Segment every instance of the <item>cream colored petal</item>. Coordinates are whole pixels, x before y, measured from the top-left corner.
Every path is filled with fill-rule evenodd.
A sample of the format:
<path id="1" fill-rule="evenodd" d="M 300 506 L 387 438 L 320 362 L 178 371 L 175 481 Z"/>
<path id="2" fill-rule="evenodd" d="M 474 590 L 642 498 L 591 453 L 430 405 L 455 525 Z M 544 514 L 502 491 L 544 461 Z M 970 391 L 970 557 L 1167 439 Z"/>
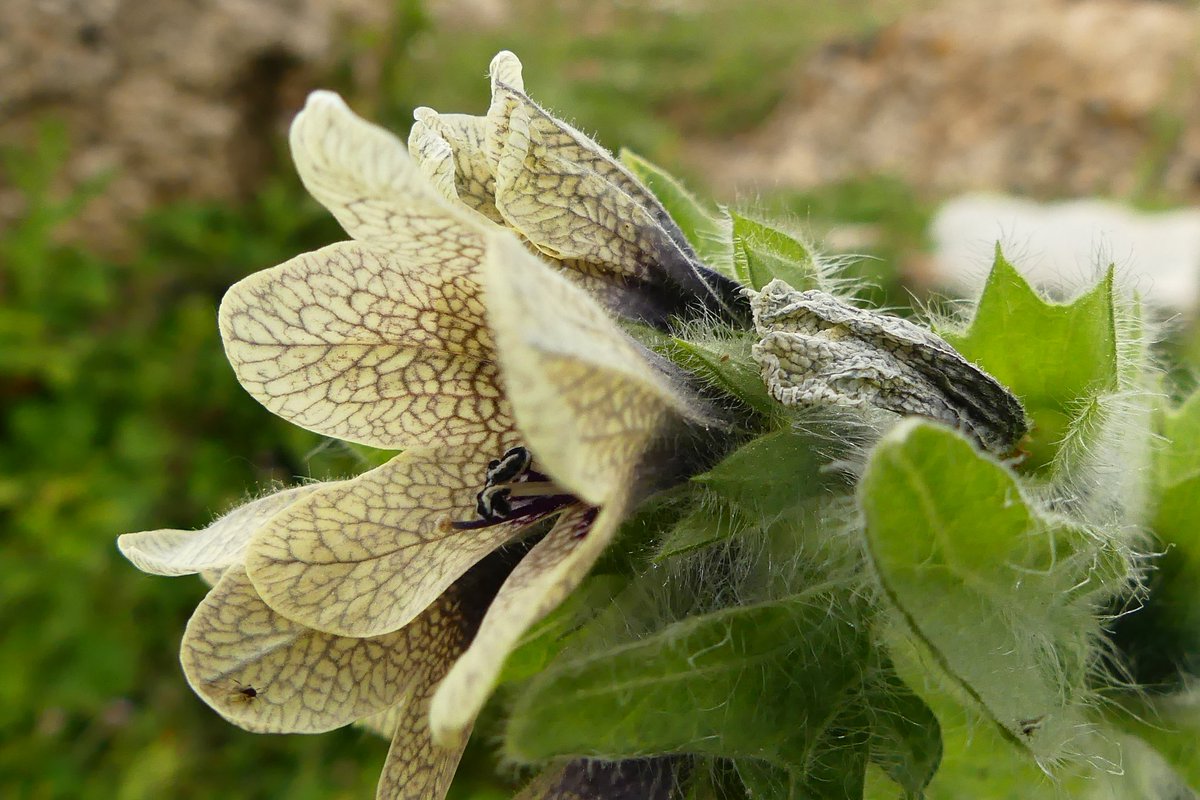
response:
<path id="1" fill-rule="evenodd" d="M 492 106 L 487 115 L 486 148 L 492 162 L 492 172 L 497 174 L 503 194 L 526 186 L 531 204 L 539 200 L 539 193 L 558 192 L 559 198 L 541 197 L 541 203 L 559 205 L 570 198 L 565 195 L 594 197 L 610 193 L 613 200 L 641 210 L 641 217 L 659 216 L 674 224 L 654 196 L 624 167 L 593 139 L 548 113 L 525 95 L 520 62 L 514 54 L 504 51 L 491 60 Z M 512 162 L 512 170 L 499 175 L 498 167 L 506 155 L 520 157 L 520 163 Z M 575 191 L 563 194 L 563 185 L 551 179 L 579 180 Z M 611 222 L 633 222 L 627 217 L 617 217 L 615 221 L 602 221 L 593 214 L 592 221 L 611 229 Z M 533 230 L 541 230 L 541 223 L 533 223 Z M 516 119 L 517 131 L 512 130 L 511 121 Z M 679 245 L 689 249 L 685 239 Z M 566 167 L 565 173 L 555 172 Z"/>
<path id="2" fill-rule="evenodd" d="M 518 92 L 524 92 L 524 87 L 521 63 L 516 55 L 510 51 L 500 51 L 492 60 L 489 67 L 489 73 L 491 88 L 493 95 L 502 85 Z"/>
<path id="3" fill-rule="evenodd" d="M 505 77 L 520 73 L 520 62 L 510 53 L 500 53 L 493 62 L 493 95 L 488 117 L 487 153 L 495 179 L 495 204 L 504 220 L 546 255 L 563 261 L 582 261 L 616 274 L 658 287 L 672 287 L 677 296 L 666 306 L 681 311 L 690 303 L 705 306 L 732 320 L 745 317 L 744 302 L 736 285 L 704 267 L 687 239 L 655 197 L 605 149 L 583 134 L 547 113 Z"/>
<path id="4" fill-rule="evenodd" d="M 315 629 L 344 636 L 372 636 L 400 629 L 435 600 L 446 588 L 483 557 L 520 534 L 526 525 L 510 522 L 476 530 L 452 530 L 438 525 L 442 521 L 472 519 L 477 491 L 484 485 L 488 460 L 499 456 L 512 442 L 511 438 L 483 448 L 410 449 L 382 466 L 312 496 L 273 519 L 251 545 L 245 566 L 264 601 L 279 613 Z"/>
<path id="5" fill-rule="evenodd" d="M 354 723 L 355 727 L 361 728 L 390 741 L 393 737 L 404 714 L 408 711 L 406 699 L 384 710 L 358 720 Z"/>
<path id="6" fill-rule="evenodd" d="M 447 594 L 402 630 L 384 636 L 362 639 L 339 637 L 314 631 L 282 617 L 262 602 L 242 568 L 231 568 L 196 610 L 188 624 L 181 647 L 181 663 L 191 688 L 222 716 L 242 728 L 256 732 L 316 733 L 340 727 L 396 704 L 409 691 L 411 683 L 432 664 L 444 664 L 446 651 L 460 649 L 469 628 L 452 593 Z"/>
<path id="7" fill-rule="evenodd" d="M 626 336 L 591 297 L 530 255 L 512 236 L 499 235 L 491 239 L 483 274 L 489 321 L 494 332 L 507 393 L 526 443 L 556 481 L 593 505 L 602 505 L 615 493 L 661 427 L 668 411 L 703 423 L 699 407 L 651 367 L 639 346 Z"/>
<path id="8" fill-rule="evenodd" d="M 400 716 L 377 788 L 377 800 L 441 800 L 445 797 L 466 744 L 466 737 L 448 747 L 439 746 L 432 741 L 429 725 L 429 702 L 433 683 L 425 682 L 416 688 Z"/>
<path id="9" fill-rule="evenodd" d="M 532 548 L 514 569 L 490 605 L 469 648 L 457 661 L 437 690 L 431 706 L 431 724 L 435 741 L 450 744 L 465 737 L 477 714 L 489 696 L 506 658 L 529 628 L 556 607 L 575 589 L 610 542 L 626 511 L 625 504 L 619 500 L 601 511 L 580 505 L 570 508 L 562 514 L 549 534 Z"/>
<path id="10" fill-rule="evenodd" d="M 353 238 L 390 248 L 420 247 L 427 236 L 470 240 L 477 235 L 478 218 L 450 202 L 431 184 L 410 156 L 404 143 L 387 131 L 356 116 L 336 94 L 325 91 L 311 93 L 304 109 L 293 121 L 289 137 L 293 158 L 304 185 L 336 218 Z"/>
<path id="11" fill-rule="evenodd" d="M 538 127 L 549 119 L 520 96 L 503 89 L 494 101 L 488 118 L 491 128 L 488 144 L 489 159 L 496 179 L 496 206 L 503 219 L 546 255 L 557 260 L 576 259 L 603 266 L 607 270 L 646 281 L 654 277 L 653 248 L 662 248 L 645 234 L 655 229 L 648 215 L 632 198 L 616 189 L 587 164 L 558 157 L 553 144 L 542 144 L 548 133 Z"/>
<path id="12" fill-rule="evenodd" d="M 436 175 L 436 183 L 445 180 L 442 176 L 448 173 L 452 180 L 453 193 L 446 195 L 462 202 L 494 223 L 505 224 L 495 205 L 495 182 L 486 153 L 487 118 L 458 114 L 439 114 L 430 108 L 419 108 L 414 111 L 415 123 L 409 137 L 409 151 L 428 175 Z"/>
<path id="13" fill-rule="evenodd" d="M 460 200 L 455 183 L 456 176 L 455 172 L 454 153 L 449 143 L 427 124 L 417 121 L 410 131 L 408 142 L 409 152 L 431 184 L 440 194 L 448 200 L 456 202 Z"/>
<path id="14" fill-rule="evenodd" d="M 430 641 L 421 664 L 415 670 L 416 676 L 405 699 L 378 787 L 378 800 L 443 800 L 466 742 L 467 734 L 447 748 L 433 743 L 429 722 L 429 705 L 433 691 L 468 644 L 485 609 L 508 572 L 509 562 L 504 558 L 493 558 L 455 584 L 439 602 L 442 616 L 454 620 L 457 637 L 443 636 Z"/>
<path id="15" fill-rule="evenodd" d="M 202 581 L 210 588 L 215 586 L 223 576 L 226 570 L 224 569 L 214 569 L 210 570 L 205 570 L 200 572 L 199 575 Z"/>
<path id="16" fill-rule="evenodd" d="M 167 529 L 125 534 L 118 537 L 117 544 L 122 554 L 142 571 L 158 575 L 174 576 L 201 573 L 215 580 L 225 568 L 242 562 L 248 542 L 272 516 L 329 484 L 315 483 L 278 491 L 236 507 L 201 530 L 193 531 Z"/>
<path id="17" fill-rule="evenodd" d="M 250 276 L 230 288 L 220 306 L 220 327 L 228 358 L 241 384 L 268 409 L 295 424 L 325 435 L 390 450 L 427 443 L 482 444 L 511 428 L 509 411 L 499 386 L 491 335 L 484 321 L 478 286 L 466 266 L 475 267 L 483 254 L 476 248 L 466 253 L 430 239 L 421 257 L 382 252 L 357 242 L 337 243 Z"/>

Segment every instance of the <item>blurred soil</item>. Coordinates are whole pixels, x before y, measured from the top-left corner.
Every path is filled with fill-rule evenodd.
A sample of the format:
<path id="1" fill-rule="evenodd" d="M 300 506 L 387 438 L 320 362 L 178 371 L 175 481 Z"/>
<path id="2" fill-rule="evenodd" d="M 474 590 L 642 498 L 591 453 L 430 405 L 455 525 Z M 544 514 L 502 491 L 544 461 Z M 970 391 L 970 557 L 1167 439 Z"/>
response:
<path id="1" fill-rule="evenodd" d="M 735 140 L 698 146 L 691 154 L 709 164 L 707 172 L 720 189 L 808 188 L 867 174 L 887 174 L 940 195 L 970 189 L 996 189 L 1037 196 L 1105 195 L 1135 198 L 1152 186 L 1156 199 L 1171 202 L 1200 202 L 1200 14 L 1194 4 L 1141 0 L 960 0 L 907 16 L 868 37 L 830 43 L 800 68 L 788 95 L 763 127 Z"/>
<path id="2" fill-rule="evenodd" d="M 194 0 L 187 3 L 150 0 L 8 0 L 0 3 L 0 146 L 34 142 L 46 117 L 66 123 L 72 154 L 62 174 L 64 192 L 100 176 L 110 176 L 101 196 L 87 205 L 68 232 L 83 233 L 90 244 L 106 248 L 120 245 L 129 223 L 151 208 L 176 199 L 221 200 L 242 196 L 258 183 L 271 164 L 275 135 L 303 100 L 307 79 L 334 66 L 339 35 L 352 27 L 386 25 L 391 4 L 362 0 Z M 23 212 L 20 194 L 11 187 L 0 186 L 0 226 Z"/>
<path id="3" fill-rule="evenodd" d="M 1157 196 L 1176 202 L 1200 200 L 1200 13 L 1190 4 L 1145 0 L 955 0 L 926 9 L 925 2 L 867 38 L 839 39 L 780 75 L 762 75 L 782 96 L 762 123 L 739 135 L 692 142 L 671 157 L 690 174 L 704 175 L 720 195 L 771 188 L 804 189 L 863 175 L 886 174 L 939 194 L 980 187 L 1044 196 L 1103 194 L 1130 198 L 1152 185 Z M 174 200 L 233 200 L 252 192 L 271 169 L 279 137 L 307 91 L 341 69 L 369 91 L 379 60 L 371 55 L 394 31 L 397 3 L 362 0 L 197 0 L 185 3 L 144 0 L 10 0 L 0 3 L 0 146 L 33 142 L 47 116 L 67 123 L 71 153 L 60 178 L 64 192 L 105 175 L 104 189 L 63 232 L 101 250 L 120 251 L 137 216 Z M 447 29 L 529 26 L 542 18 L 535 8 L 526 21 L 500 0 L 442 0 L 427 9 Z M 0 183 L 0 227 L 23 214 L 21 192 Z M 708 13 L 685 4 L 669 13 L 686 16 Z M 577 25 L 594 28 L 597 14 L 581 14 Z M 726 102 L 698 91 L 698 103 Z"/>

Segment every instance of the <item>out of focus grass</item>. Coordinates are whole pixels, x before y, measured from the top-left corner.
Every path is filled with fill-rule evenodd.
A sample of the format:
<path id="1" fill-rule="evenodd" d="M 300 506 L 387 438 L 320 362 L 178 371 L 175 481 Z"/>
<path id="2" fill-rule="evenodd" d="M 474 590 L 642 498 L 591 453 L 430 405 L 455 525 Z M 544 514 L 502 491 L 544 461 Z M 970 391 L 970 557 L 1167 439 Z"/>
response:
<path id="1" fill-rule="evenodd" d="M 220 722 L 189 693 L 174 655 L 184 623 L 205 589 L 195 580 L 170 581 L 141 575 L 124 563 L 113 546 L 113 534 L 148 527 L 195 527 L 267 481 L 351 470 L 353 455 L 275 420 L 246 399 L 223 358 L 214 327 L 216 306 L 225 286 L 245 274 L 337 235 L 330 222 L 297 199 L 294 187 L 267 186 L 255 203 L 240 209 L 178 207 L 152 216 L 142 227 L 142 252 L 124 264 L 52 242 L 55 224 L 72 212 L 79 198 L 56 203 L 46 192 L 63 140 L 49 134 L 35 150 L 6 158 L 7 173 L 33 200 L 28 218 L 0 239 L 4 300 L 0 321 L 0 385 L 4 447 L 0 452 L 0 528 L 3 532 L 0 659 L 0 784 L 6 796 L 105 798 L 217 796 L 236 787 L 238 796 L 288 795 L 297 797 L 370 796 L 373 777 L 363 764 L 364 753 L 383 758 L 382 745 L 357 734 L 303 739 L 249 736 Z"/>
<path id="2" fill-rule="evenodd" d="M 198 580 L 143 576 L 120 558 L 112 542 L 122 532 L 159 527 L 196 527 L 270 481 L 343 474 L 363 468 L 354 452 L 278 421 L 241 391 L 224 359 L 215 327 L 216 305 L 227 286 L 245 275 L 342 237 L 332 220 L 305 196 L 284 160 L 251 202 L 238 206 L 176 204 L 139 221 L 137 253 L 118 261 L 57 240 L 56 231 L 102 184 L 61 199 L 48 188 L 71 142 L 51 124 L 35 144 L 3 155 L 3 179 L 21 188 L 30 204 L 27 217 L 0 237 L 0 796 L 28 798 L 370 798 L 387 744 L 357 730 L 314 737 L 255 736 L 223 723 L 187 690 L 175 658 L 183 626 L 205 590 Z M 403 132 L 414 104 L 481 113 L 486 105 L 486 62 L 502 46 L 521 54 L 535 95 L 611 145 L 625 144 L 672 167 L 684 136 L 726 136 L 756 125 L 784 95 L 791 65 L 825 36 L 860 31 L 874 23 L 879 4 L 860 2 L 798 4 L 785 0 L 730 5 L 714 1 L 684 13 L 584 4 L 519 4 L 509 26 L 471 34 L 437 27 L 419 6 L 405 1 L 395 30 L 364 32 L 347 47 L 387 53 L 381 79 L 370 85 L 347 71 L 329 79 Z M 916 241 L 911 198 L 903 186 L 869 182 L 780 201 L 795 218 L 867 220 L 885 231 L 883 255 L 892 255 Z M 502 797 L 484 745 L 470 753 L 460 779 L 459 797 Z"/>

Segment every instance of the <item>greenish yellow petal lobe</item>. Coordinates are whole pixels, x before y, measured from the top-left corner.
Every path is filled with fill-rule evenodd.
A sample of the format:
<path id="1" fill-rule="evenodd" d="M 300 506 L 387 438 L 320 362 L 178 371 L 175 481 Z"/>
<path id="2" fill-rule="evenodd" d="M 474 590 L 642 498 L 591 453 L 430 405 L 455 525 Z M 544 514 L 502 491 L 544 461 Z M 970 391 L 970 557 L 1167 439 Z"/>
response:
<path id="1" fill-rule="evenodd" d="M 649 190 L 599 144 L 534 104 L 519 85 L 520 62 L 509 52 L 499 54 L 492 62 L 492 101 L 487 117 L 486 153 L 495 182 L 495 205 L 502 219 L 545 255 L 574 267 L 653 287 L 663 295 L 657 299 L 661 307 L 687 312 L 686 305 L 702 306 L 733 320 L 745 317 L 737 285 L 705 268 L 681 229 Z"/>
<path id="2" fill-rule="evenodd" d="M 407 624 L 475 563 L 522 532 L 525 523 L 505 523 L 477 530 L 457 531 L 444 523 L 474 517 L 476 492 L 484 485 L 488 460 L 501 454 L 513 441 L 497 439 L 496 444 L 479 448 L 410 449 L 380 467 L 318 493 L 274 518 L 250 548 L 245 566 L 261 597 L 276 611 L 311 628 L 343 636 L 372 636 L 394 631 Z"/>
<path id="3" fill-rule="evenodd" d="M 403 707 L 403 712 L 399 717 L 377 789 L 377 800 L 441 800 L 446 796 L 467 739 L 446 748 L 432 742 L 429 724 L 429 702 L 434 682 L 423 680 Z"/>
<path id="4" fill-rule="evenodd" d="M 495 204 L 502 218 L 546 255 L 554 259 L 583 261 L 609 272 L 648 281 L 655 277 L 652 270 L 664 247 L 675 247 L 638 199 L 620 188 L 632 180 L 608 154 L 574 130 L 545 113 L 520 92 L 498 82 L 489 114 L 487 148 L 490 166 L 495 178 Z"/>
<path id="5" fill-rule="evenodd" d="M 521 63 L 516 55 L 510 51 L 505 50 L 498 52 L 489 65 L 489 73 L 492 92 L 495 93 L 501 84 L 519 92 L 524 92 L 524 87 Z"/>
<path id="6" fill-rule="evenodd" d="M 271 517 L 329 484 L 312 484 L 279 491 L 237 507 L 201 530 L 193 531 L 167 529 L 125 534 L 118 537 L 117 544 L 122 554 L 142 571 L 157 575 L 174 576 L 203 573 L 215 579 L 226 568 L 242 562 L 246 548 L 251 539 Z"/>
<path id="7" fill-rule="evenodd" d="M 639 208 L 657 224 L 669 223 L 664 232 L 670 235 L 669 226 L 676 226 L 659 202 L 635 176 L 594 140 L 540 108 L 525 94 L 519 60 L 512 52 L 504 51 L 495 57 L 490 68 L 493 102 L 487 118 L 487 148 L 494 167 L 495 162 L 502 159 L 503 141 L 509 131 L 503 115 L 520 110 L 520 116 L 528 120 L 531 148 L 520 147 L 520 152 L 531 160 L 524 164 L 528 180 L 538 181 L 543 191 L 551 187 L 549 181 L 551 174 L 538 175 L 538 165 L 554 166 L 573 165 L 572 171 L 586 178 L 586 185 L 614 190 Z M 686 250 L 691 248 L 680 232 L 678 245 Z"/>
<path id="8" fill-rule="evenodd" d="M 293 158 L 304 185 L 314 197 L 334 215 L 351 237 L 385 247 L 417 246 L 427 235 L 442 236 L 447 227 L 476 225 L 479 220 L 445 198 L 410 157 L 406 145 L 389 132 L 356 116 L 335 93 L 319 90 L 310 95 L 305 107 L 292 123 L 289 139 Z"/>
<path id="9" fill-rule="evenodd" d="M 243 387 L 268 409 L 291 422 L 324 435 L 386 449 L 431 443 L 454 445 L 484 444 L 511 427 L 477 284 L 470 273 L 482 252 L 447 249 L 431 239 L 423 255 L 387 253 L 356 242 L 337 243 L 245 278 L 228 291 L 221 305 L 219 319 L 227 357 Z"/>
<path id="10" fill-rule="evenodd" d="M 433 663 L 442 663 L 446 649 L 458 647 L 463 638 L 460 611 L 453 595 L 446 595 L 403 630 L 383 636 L 362 639 L 330 636 L 299 625 L 273 611 L 258 596 L 243 569 L 231 567 L 201 603 L 189 622 L 181 645 L 181 663 L 189 683 L 201 698 L 229 721 L 252 732 L 291 733 L 317 733 L 337 728 L 395 705 L 405 695 L 415 677 Z"/>
<path id="11" fill-rule="evenodd" d="M 594 508 L 574 506 L 562 514 L 549 534 L 532 548 L 511 573 L 490 605 L 470 646 L 454 665 L 434 695 L 430 716 L 435 742 L 450 744 L 464 739 L 476 716 L 490 694 L 506 658 L 529 628 L 561 603 L 579 584 L 611 540 L 626 510 L 624 502 L 617 500 L 598 513 Z"/>
<path id="12" fill-rule="evenodd" d="M 489 322 L 495 335 L 507 393 L 526 443 L 556 481 L 593 505 L 601 505 L 614 496 L 669 412 L 703 423 L 702 412 L 648 363 L 642 351 L 585 292 L 541 263 L 509 235 L 492 237 L 483 273 Z"/>
<path id="13" fill-rule="evenodd" d="M 459 114 L 439 114 L 430 108 L 419 108 L 414 111 L 415 122 L 409 137 L 409 151 L 428 175 L 436 175 L 439 184 L 444 180 L 443 173 L 449 176 L 452 192 L 446 195 L 460 201 L 492 222 L 503 224 L 503 220 L 495 206 L 495 182 L 486 153 L 486 118 Z"/>
<path id="14" fill-rule="evenodd" d="M 455 173 L 454 154 L 449 143 L 433 129 L 419 120 L 412 127 L 408 141 L 409 152 L 431 184 L 439 194 L 448 200 L 456 202 L 460 200 L 455 183 Z"/>
<path id="15" fill-rule="evenodd" d="M 406 712 L 406 701 L 402 701 L 384 710 L 355 721 L 355 726 L 366 730 L 390 741 L 394 735 L 402 717 Z"/>

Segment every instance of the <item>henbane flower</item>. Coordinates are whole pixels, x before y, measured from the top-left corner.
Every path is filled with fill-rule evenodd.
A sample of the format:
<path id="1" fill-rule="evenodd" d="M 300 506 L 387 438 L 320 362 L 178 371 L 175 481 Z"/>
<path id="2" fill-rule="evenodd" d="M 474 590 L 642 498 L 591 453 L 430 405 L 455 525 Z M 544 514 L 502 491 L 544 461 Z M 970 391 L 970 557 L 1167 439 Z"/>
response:
<path id="1" fill-rule="evenodd" d="M 230 362 L 243 386 L 274 413 L 317 433 L 404 453 L 355 479 L 304 487 L 258 501 L 222 527 L 191 535 L 162 530 L 123 539 L 123 549 L 141 566 L 175 560 L 174 572 L 225 571 L 189 624 L 181 656 L 192 687 L 225 716 L 250 730 L 316 732 L 394 708 L 396 732 L 380 789 L 382 796 L 437 797 L 444 791 L 465 739 L 505 657 L 525 630 L 572 591 L 608 543 L 628 508 L 679 471 L 652 462 L 655 442 L 712 425 L 710 413 L 662 363 L 626 336 L 586 292 L 541 262 L 509 232 L 435 190 L 398 140 L 354 116 L 336 96 L 316 92 L 291 129 L 292 150 L 304 182 L 356 240 L 332 245 L 249 277 L 232 288 L 221 305 L 220 324 Z M 514 567 L 488 555 L 509 542 L 540 536 Z"/>

